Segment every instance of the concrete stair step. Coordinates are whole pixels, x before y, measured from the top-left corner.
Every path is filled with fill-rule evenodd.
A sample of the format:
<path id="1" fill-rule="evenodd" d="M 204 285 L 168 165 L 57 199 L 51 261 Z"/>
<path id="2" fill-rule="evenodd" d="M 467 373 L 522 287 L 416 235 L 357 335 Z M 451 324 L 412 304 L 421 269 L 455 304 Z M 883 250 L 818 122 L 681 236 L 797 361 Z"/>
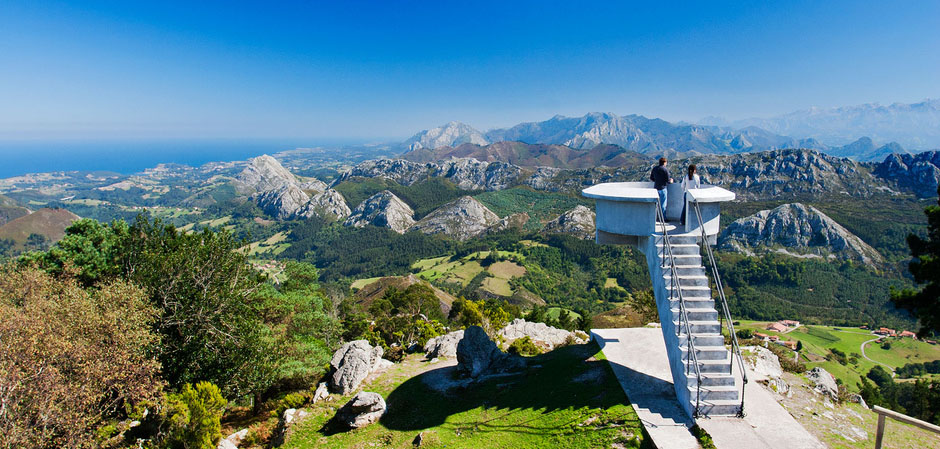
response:
<path id="1" fill-rule="evenodd" d="M 737 379 L 734 375 L 711 373 L 702 373 L 702 387 L 722 386 L 739 388 L 738 385 Z M 696 383 L 695 375 L 687 378 L 688 386 L 693 387 Z"/>
<path id="2" fill-rule="evenodd" d="M 671 242 L 669 246 L 673 255 L 683 254 L 684 255 L 700 255 L 700 249 L 698 244 L 679 244 Z M 661 243 L 656 244 L 658 254 L 663 254 L 663 248 L 666 246 Z M 665 254 L 664 259 L 668 259 L 669 257 L 670 250 L 665 250 Z"/>
<path id="3" fill-rule="evenodd" d="M 715 333 L 697 334 L 693 333 L 693 343 L 696 347 L 703 346 L 719 346 L 724 345 L 724 338 L 722 335 Z M 678 343 L 680 348 L 686 346 L 687 336 L 683 330 L 677 337 Z"/>
<path id="4" fill-rule="evenodd" d="M 739 397 L 740 389 L 734 386 L 713 386 L 707 387 L 703 386 L 700 391 L 700 401 L 711 401 L 720 400 L 739 401 Z M 690 397 L 694 403 L 698 389 L 694 386 L 689 386 Z"/>
<path id="5" fill-rule="evenodd" d="M 723 360 L 698 360 L 699 370 L 702 373 L 712 373 L 731 374 L 730 357 Z M 694 367 L 690 373 L 690 375 L 694 377 Z"/>
<path id="6" fill-rule="evenodd" d="M 699 408 L 700 414 L 708 416 L 734 416 L 738 415 L 741 409 L 741 402 L 739 399 L 733 400 L 728 400 L 716 399 L 714 400 L 706 400 L 700 401 Z"/>
<path id="7" fill-rule="evenodd" d="M 670 244 L 674 245 L 679 244 L 693 244 L 697 246 L 699 241 L 699 236 L 681 235 L 675 235 L 669 234 L 669 240 Z M 656 235 L 654 238 L 655 243 L 659 246 L 662 246 L 664 239 L 662 235 Z"/>
<path id="8" fill-rule="evenodd" d="M 682 287 L 702 286 L 709 287 L 709 280 L 707 276 L 703 274 L 701 275 L 685 275 L 679 274 L 678 278 L 679 284 Z M 671 270 L 667 269 L 665 274 L 663 275 L 666 285 L 671 285 L 673 281 Z"/>
<path id="9" fill-rule="evenodd" d="M 695 346 L 696 359 L 700 361 L 703 360 L 728 360 L 728 350 L 723 346 Z M 680 346 L 681 358 L 683 361 L 687 361 L 689 357 L 689 353 L 687 345 Z"/>
<path id="10" fill-rule="evenodd" d="M 706 271 L 704 267 L 700 265 L 684 265 L 680 264 L 677 260 L 676 271 L 679 276 L 705 276 L 707 275 Z M 668 266 L 664 268 L 663 272 L 671 275 L 671 270 Z"/>
<path id="11" fill-rule="evenodd" d="M 691 304 L 686 300 L 686 307 L 685 311 L 690 321 L 718 321 L 718 312 L 712 307 L 699 307 L 693 308 Z M 671 306 L 672 317 L 673 321 L 678 321 L 681 316 L 681 310 L 678 306 L 678 301 L 673 308 Z M 696 306 L 701 305 L 696 302 Z"/>
<path id="12" fill-rule="evenodd" d="M 720 324 L 716 321 L 708 320 L 710 321 L 698 321 L 690 320 L 687 327 L 684 321 L 680 325 L 679 321 L 673 319 L 673 329 L 679 329 L 680 333 L 685 333 L 689 328 L 693 335 L 698 334 L 720 334 Z"/>

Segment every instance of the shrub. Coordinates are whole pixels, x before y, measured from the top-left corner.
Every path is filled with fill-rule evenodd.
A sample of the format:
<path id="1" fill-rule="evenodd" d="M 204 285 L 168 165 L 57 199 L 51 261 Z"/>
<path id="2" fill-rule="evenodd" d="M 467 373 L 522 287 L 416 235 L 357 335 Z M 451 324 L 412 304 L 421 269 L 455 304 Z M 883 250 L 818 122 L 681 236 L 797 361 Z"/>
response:
<path id="1" fill-rule="evenodd" d="M 507 352 L 513 354 L 529 357 L 541 354 L 541 350 L 532 341 L 529 336 L 525 336 L 512 342 Z"/>
<path id="2" fill-rule="evenodd" d="M 286 410 L 299 408 L 307 403 L 312 398 L 312 392 L 308 391 L 304 391 L 302 392 L 296 392 L 287 394 L 276 403 L 276 407 L 272 410 L 271 415 L 273 417 L 281 417 Z"/>
<path id="3" fill-rule="evenodd" d="M 736 331 L 736 334 L 739 339 L 749 339 L 753 338 L 753 331 L 750 329 L 740 329 Z"/>
<path id="4" fill-rule="evenodd" d="M 796 373 L 798 374 L 806 371 L 806 366 L 801 362 L 797 360 L 794 360 L 794 352 L 782 346 L 774 344 L 770 344 L 766 346 L 770 351 L 777 355 L 782 369 L 787 372 Z"/>
<path id="5" fill-rule="evenodd" d="M 170 447 L 189 449 L 215 449 L 217 443 L 222 437 L 220 420 L 227 401 L 222 397 L 219 388 L 210 382 L 200 382 L 194 387 L 186 383 L 179 394 L 172 394 L 167 397 L 167 415 L 170 429 L 168 442 Z"/>

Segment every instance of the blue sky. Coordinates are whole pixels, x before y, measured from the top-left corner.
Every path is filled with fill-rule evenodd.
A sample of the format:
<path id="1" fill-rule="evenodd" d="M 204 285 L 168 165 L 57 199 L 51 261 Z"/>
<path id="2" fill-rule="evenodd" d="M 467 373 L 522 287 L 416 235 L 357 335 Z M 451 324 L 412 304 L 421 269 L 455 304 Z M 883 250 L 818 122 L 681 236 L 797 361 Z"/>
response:
<path id="1" fill-rule="evenodd" d="M 940 2 L 821 2 L 817 1 L 663 4 L 623 2 L 318 2 L 285 3 L 225 1 L 171 2 L 58 2 L 5 0 L 0 7 L 0 139 L 251 138 L 286 138 L 376 140 L 405 138 L 416 131 L 457 119 L 482 129 L 593 111 L 640 114 L 672 120 L 696 120 L 709 115 L 737 118 L 774 115 L 815 106 L 826 107 L 869 103 L 913 102 L 940 96 Z"/>

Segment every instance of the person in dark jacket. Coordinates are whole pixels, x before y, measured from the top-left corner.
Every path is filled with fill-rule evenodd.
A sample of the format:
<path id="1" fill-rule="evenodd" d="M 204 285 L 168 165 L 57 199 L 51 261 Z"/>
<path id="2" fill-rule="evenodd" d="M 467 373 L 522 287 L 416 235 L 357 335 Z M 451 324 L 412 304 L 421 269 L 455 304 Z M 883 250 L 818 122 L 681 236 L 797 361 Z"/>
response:
<path id="1" fill-rule="evenodd" d="M 664 157 L 659 158 L 659 165 L 653 168 L 649 179 L 654 182 L 654 186 L 658 193 L 661 205 L 664 220 L 667 202 L 667 185 L 673 182 L 666 167 L 667 163 L 667 159 Z"/>

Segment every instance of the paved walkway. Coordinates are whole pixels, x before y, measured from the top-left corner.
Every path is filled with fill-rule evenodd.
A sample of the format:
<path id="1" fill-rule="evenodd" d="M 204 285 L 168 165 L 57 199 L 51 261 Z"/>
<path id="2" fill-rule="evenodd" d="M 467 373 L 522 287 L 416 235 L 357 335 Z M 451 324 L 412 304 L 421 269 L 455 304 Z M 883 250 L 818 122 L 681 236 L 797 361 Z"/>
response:
<path id="1" fill-rule="evenodd" d="M 611 365 L 621 385 L 656 446 L 665 449 L 698 448 L 698 443 L 688 430 L 694 423 L 681 409 L 676 399 L 661 329 L 655 328 L 629 328 L 625 329 L 599 329 L 591 331 Z M 773 398 L 773 394 L 754 382 L 749 382 L 745 392 L 745 418 L 710 418 L 698 420 L 698 424 L 710 434 L 719 449 L 752 448 L 808 449 L 826 448 L 802 426 Z M 749 378 L 756 377 L 749 371 Z"/>
<path id="2" fill-rule="evenodd" d="M 865 346 L 869 343 L 877 341 L 883 337 L 878 337 L 864 342 L 860 345 L 861 355 L 867 360 L 882 366 L 888 369 L 891 374 L 893 378 L 895 374 L 895 368 L 885 364 L 874 360 L 868 357 L 865 351 Z"/>

